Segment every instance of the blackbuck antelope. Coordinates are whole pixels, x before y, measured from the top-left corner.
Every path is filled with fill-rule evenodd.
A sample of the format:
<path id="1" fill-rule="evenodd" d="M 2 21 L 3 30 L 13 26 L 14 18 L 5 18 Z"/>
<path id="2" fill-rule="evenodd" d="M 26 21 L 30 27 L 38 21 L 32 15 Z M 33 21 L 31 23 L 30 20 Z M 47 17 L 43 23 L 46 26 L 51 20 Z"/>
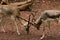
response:
<path id="1" fill-rule="evenodd" d="M 4 6 L 6 5 L 1 5 L 0 8 L 0 12 L 1 18 L 0 19 L 2 23 L 3 18 L 8 17 L 6 16 L 10 16 L 13 21 L 15 24 L 18 35 L 20 35 L 17 24 L 16 20 L 19 19 L 19 11 L 17 7 L 13 7 L 8 5 Z M 5 33 L 5 30 L 3 26 L 4 31 Z"/>
<path id="2" fill-rule="evenodd" d="M 24 2 L 21 3 L 21 5 L 21 6 L 17 7 L 16 5 L 10 5 L 12 4 L 8 5 L 0 5 L 0 15 L 2 15 L 0 19 L 0 22 L 2 22 L 3 18 L 7 17 L 5 16 L 10 16 L 13 21 L 14 21 L 18 35 L 20 35 L 20 32 L 19 32 L 16 20 L 20 20 L 20 19 L 24 20 L 24 19 L 20 17 L 20 8 L 22 10 L 26 7 L 30 5 L 29 3 L 25 4 L 26 3 L 26 1 Z M 5 32 L 5 31 L 4 27 L 2 27 L 4 32 Z M 22 5 L 22 4 L 23 3 L 24 3 L 24 5 Z"/>
<path id="3" fill-rule="evenodd" d="M 47 20 L 48 19 L 53 20 L 51 19 L 55 19 L 59 20 L 60 18 L 59 19 L 60 15 L 60 11 L 58 10 L 47 10 L 43 12 L 42 12 L 39 18 L 35 21 L 35 24 L 38 30 L 43 21 Z"/>
<path id="4" fill-rule="evenodd" d="M 60 11 L 59 10 L 45 10 L 44 12 L 41 13 L 40 17 L 35 21 L 34 26 L 39 30 L 40 25 L 44 22 L 49 22 L 48 25 L 48 27 L 50 22 L 49 21 L 51 21 L 51 20 L 56 20 L 57 22 L 60 22 Z M 41 39 L 43 39 L 45 37 L 45 33 L 43 32 L 43 35 L 42 35 Z M 44 31 L 44 30 L 43 30 Z"/>

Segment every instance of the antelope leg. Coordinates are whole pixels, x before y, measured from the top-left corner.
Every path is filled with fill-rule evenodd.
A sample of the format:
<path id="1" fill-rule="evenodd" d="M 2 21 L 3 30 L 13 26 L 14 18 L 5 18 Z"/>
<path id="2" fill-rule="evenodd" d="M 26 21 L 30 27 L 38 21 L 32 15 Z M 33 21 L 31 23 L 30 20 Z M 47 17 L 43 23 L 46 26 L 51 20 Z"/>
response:
<path id="1" fill-rule="evenodd" d="M 2 19 L 0 19 L 0 23 L 2 24 L 0 24 L 2 28 L 2 31 L 5 32 L 4 25 Z M 2 25 L 3 25 L 3 26 L 2 27 Z"/>
<path id="2" fill-rule="evenodd" d="M 43 30 L 42 37 L 40 39 L 42 40 L 45 36 L 45 28 L 47 25 L 46 26 L 46 21 L 42 20 L 45 25 L 43 26 Z"/>
<path id="3" fill-rule="evenodd" d="M 6 32 L 3 26 L 2 27 L 2 31 L 5 32 Z"/>
<path id="4" fill-rule="evenodd" d="M 50 20 L 47 21 L 47 22 L 49 30 L 50 30 Z"/>
<path id="5" fill-rule="evenodd" d="M 42 40 L 45 36 L 44 31 L 43 34 L 41 38 L 40 39 Z"/>
<path id="6" fill-rule="evenodd" d="M 16 29 L 19 36 L 20 34 L 20 33 L 18 29 L 18 24 L 17 26 L 16 18 L 13 16 L 11 16 L 12 21 L 13 20 L 16 27 Z"/>
<path id="7" fill-rule="evenodd" d="M 44 26 L 43 28 L 43 33 L 41 38 L 40 39 L 42 40 L 45 36 L 45 32 L 44 34 L 45 28 Z"/>

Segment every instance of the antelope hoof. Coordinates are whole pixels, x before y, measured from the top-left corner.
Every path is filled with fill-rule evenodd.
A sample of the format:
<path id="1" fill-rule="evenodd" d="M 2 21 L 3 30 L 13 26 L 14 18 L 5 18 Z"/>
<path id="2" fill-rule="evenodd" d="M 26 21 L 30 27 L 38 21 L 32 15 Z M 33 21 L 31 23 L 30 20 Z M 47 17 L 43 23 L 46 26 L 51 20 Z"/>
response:
<path id="1" fill-rule="evenodd" d="M 5 29 L 3 32 L 5 33 Z"/>
<path id="2" fill-rule="evenodd" d="M 17 31 L 17 34 L 20 35 L 20 32 Z"/>
<path id="3" fill-rule="evenodd" d="M 17 34 L 20 35 L 20 33 Z"/>
<path id="4" fill-rule="evenodd" d="M 5 33 L 6 31 L 3 29 L 2 31 Z"/>
<path id="5" fill-rule="evenodd" d="M 42 40 L 44 38 L 44 34 L 40 39 Z"/>

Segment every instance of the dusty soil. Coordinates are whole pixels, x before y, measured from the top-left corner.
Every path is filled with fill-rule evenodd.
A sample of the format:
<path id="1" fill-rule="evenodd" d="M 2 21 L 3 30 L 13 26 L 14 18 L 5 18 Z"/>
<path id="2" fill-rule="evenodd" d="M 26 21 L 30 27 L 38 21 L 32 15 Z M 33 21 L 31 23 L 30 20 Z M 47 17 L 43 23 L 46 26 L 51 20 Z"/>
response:
<path id="1" fill-rule="evenodd" d="M 0 40 L 40 40 L 41 34 L 42 36 L 43 28 L 44 24 L 42 24 L 40 30 L 38 30 L 34 27 L 32 26 L 31 25 L 29 34 L 26 33 L 25 28 L 20 25 L 20 22 L 18 26 L 19 28 L 19 32 L 20 30 L 21 35 L 18 35 L 16 31 L 16 29 L 14 23 L 11 24 L 12 21 L 10 19 L 6 19 L 4 20 L 5 22 L 5 27 L 4 27 L 6 31 L 6 33 L 2 32 L 2 28 L 0 26 Z M 20 12 L 22 16 L 24 19 L 28 19 L 29 14 L 32 12 L 35 14 L 36 13 L 35 19 L 36 19 L 41 15 L 39 14 L 45 10 L 52 10 L 52 9 L 56 10 L 60 10 L 60 0 L 35 0 L 33 6 L 32 7 L 32 11 L 22 11 Z M 49 24 L 51 24 L 50 31 L 47 26 L 45 29 L 46 29 L 45 32 L 46 35 L 44 39 L 42 40 L 60 40 L 60 23 L 58 23 L 54 21 L 53 21 Z M 6 20 L 7 20 L 7 21 L 6 22 Z"/>

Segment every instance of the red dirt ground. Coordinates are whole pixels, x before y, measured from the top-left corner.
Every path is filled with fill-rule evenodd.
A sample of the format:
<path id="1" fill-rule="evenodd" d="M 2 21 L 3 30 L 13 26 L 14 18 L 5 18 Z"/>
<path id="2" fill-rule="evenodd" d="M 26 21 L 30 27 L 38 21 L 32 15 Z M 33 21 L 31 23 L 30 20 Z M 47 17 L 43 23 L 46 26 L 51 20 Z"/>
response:
<path id="1" fill-rule="evenodd" d="M 4 27 L 6 31 L 6 33 L 2 32 L 1 26 L 0 29 L 0 40 L 40 40 L 40 38 L 42 34 L 42 29 L 44 28 L 41 28 L 45 25 L 43 24 L 42 23 L 40 30 L 37 30 L 35 27 L 31 26 L 30 28 L 30 32 L 27 36 L 27 33 L 24 28 L 25 27 L 22 27 L 19 23 L 18 27 L 19 25 L 19 30 L 21 34 L 22 35 L 17 35 L 16 30 L 14 29 L 16 29 L 14 24 L 11 24 L 12 21 L 9 19 L 4 20 L 5 22 L 5 27 Z M 39 14 L 45 10 L 51 10 L 49 9 L 53 10 L 52 9 L 56 10 L 60 10 L 60 0 L 36 0 L 36 2 L 35 0 L 32 8 L 32 11 L 31 12 L 29 11 L 23 11 L 19 12 L 21 13 L 23 18 L 28 19 L 28 16 L 33 10 L 33 13 L 36 13 L 35 19 L 36 19 L 41 15 Z M 44 39 L 42 40 L 60 40 L 60 23 L 55 23 L 57 22 L 53 21 L 51 23 L 50 31 L 47 26 L 45 29 L 46 29 L 45 32 L 46 35 Z M 7 20 L 7 21 L 6 22 L 6 20 Z"/>

